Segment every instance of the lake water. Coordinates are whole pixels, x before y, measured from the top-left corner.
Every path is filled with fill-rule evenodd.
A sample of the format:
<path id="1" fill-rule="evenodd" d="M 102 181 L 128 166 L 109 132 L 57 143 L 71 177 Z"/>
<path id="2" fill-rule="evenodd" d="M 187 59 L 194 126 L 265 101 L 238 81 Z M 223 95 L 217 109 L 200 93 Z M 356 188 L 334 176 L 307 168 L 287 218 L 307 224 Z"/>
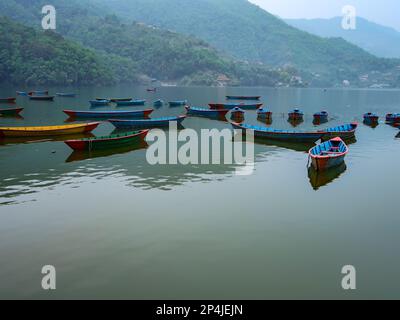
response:
<path id="1" fill-rule="evenodd" d="M 61 141 L 38 141 L 34 143 L 0 142 L 0 298 L 120 298 L 143 299 L 257 299 L 280 298 L 399 298 L 400 278 L 400 261 L 398 250 L 400 242 L 398 201 L 400 140 L 395 137 L 400 131 L 383 123 L 383 116 L 389 112 L 400 112 L 400 91 L 242 88 L 160 88 L 157 93 L 147 93 L 145 88 L 122 86 L 106 88 L 77 88 L 78 98 L 56 98 L 55 102 L 33 102 L 18 96 L 17 105 L 25 108 L 21 119 L 0 117 L 0 126 L 49 125 L 62 124 L 66 119 L 62 109 L 89 110 L 88 100 L 97 97 L 127 97 L 143 98 L 151 102 L 159 98 L 165 101 L 187 99 L 191 105 L 205 106 L 210 102 L 224 102 L 226 94 L 263 95 L 262 101 L 274 112 L 272 128 L 292 128 L 285 114 L 297 105 L 306 112 L 305 120 L 297 129 L 313 129 L 312 113 L 325 109 L 330 112 L 331 120 L 318 128 L 356 121 L 360 122 L 356 142 L 351 144 L 346 164 L 324 175 L 316 175 L 307 169 L 307 146 L 255 144 L 256 165 L 254 174 L 247 176 L 236 175 L 236 165 L 200 165 L 150 166 L 146 160 L 146 150 L 120 150 L 89 157 L 74 153 Z M 57 290 L 50 292 L 41 290 L 41 268 L 45 265 L 55 265 L 57 272 Z M 341 288 L 341 268 L 346 265 L 354 265 L 357 271 L 357 290 L 349 292 Z M 230 128 L 228 123 L 198 118 L 188 118 L 184 123 L 184 128 Z M 362 114 L 369 110 L 382 116 L 380 126 L 373 128 L 362 124 Z M 155 110 L 152 117 L 182 114 L 185 108 L 165 106 Z M 103 124 L 94 131 L 95 135 L 107 134 L 114 129 L 110 124 Z M 262 125 L 256 118 L 256 111 L 247 111 L 245 122 Z M 15 90 L 24 88 L 1 88 L 0 96 L 14 95 Z M 72 90 L 64 88 L 51 88 L 51 93 Z"/>

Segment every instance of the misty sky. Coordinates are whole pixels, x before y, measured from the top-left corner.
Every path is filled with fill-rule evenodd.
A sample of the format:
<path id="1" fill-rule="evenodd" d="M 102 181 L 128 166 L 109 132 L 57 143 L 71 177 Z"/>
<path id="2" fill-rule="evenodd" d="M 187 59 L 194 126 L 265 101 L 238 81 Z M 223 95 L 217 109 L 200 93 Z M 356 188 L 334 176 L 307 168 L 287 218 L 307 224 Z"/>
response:
<path id="1" fill-rule="evenodd" d="M 357 10 L 357 15 L 378 23 L 395 28 L 400 31 L 400 0 L 248 0 L 262 7 L 271 13 L 279 16 L 283 18 L 329 18 L 341 15 L 342 8 L 346 5 L 353 5 Z"/>

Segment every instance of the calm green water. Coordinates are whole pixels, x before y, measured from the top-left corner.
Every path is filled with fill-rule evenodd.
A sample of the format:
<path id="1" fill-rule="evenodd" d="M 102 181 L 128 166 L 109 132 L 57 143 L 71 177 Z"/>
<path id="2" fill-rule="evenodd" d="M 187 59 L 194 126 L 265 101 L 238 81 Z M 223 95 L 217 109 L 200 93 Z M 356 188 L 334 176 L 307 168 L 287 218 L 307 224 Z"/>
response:
<path id="1" fill-rule="evenodd" d="M 235 165 L 185 166 L 149 166 L 145 159 L 146 150 L 121 150 L 91 158 L 75 154 L 62 142 L 50 141 L 31 143 L 2 142 L 0 149 L 0 298 L 121 298 L 144 299 L 256 299 L 279 298 L 399 298 L 400 280 L 400 261 L 398 250 L 400 242 L 398 200 L 400 140 L 395 138 L 399 130 L 381 123 L 376 129 L 361 124 L 344 166 L 324 176 L 315 176 L 307 171 L 307 146 L 255 144 L 256 164 L 254 175 L 235 176 Z M 147 93 L 144 88 L 125 87 L 110 88 L 82 88 L 77 90 L 78 98 L 57 98 L 55 102 L 32 102 L 19 96 L 17 105 L 25 108 L 23 119 L 0 118 L 0 126 L 47 125 L 62 124 L 66 119 L 62 109 L 89 109 L 87 100 L 100 96 L 145 98 L 151 101 L 161 98 L 167 100 L 189 99 L 190 104 L 204 106 L 209 102 L 223 102 L 226 94 L 258 94 L 274 113 L 272 128 L 291 128 L 284 114 L 297 105 L 306 112 L 305 122 L 298 129 L 313 129 L 312 114 L 322 109 L 330 111 L 331 120 L 321 128 L 356 120 L 361 122 L 363 113 L 369 111 L 381 114 L 400 111 L 400 91 L 322 90 L 318 89 L 206 88 L 162 88 L 156 93 Z M 57 268 L 57 291 L 45 292 L 41 289 L 41 268 L 49 263 Z M 357 268 L 357 291 L 346 292 L 341 289 L 341 268 L 349 263 Z M 230 128 L 227 123 L 191 117 L 184 122 L 185 128 Z M 184 109 L 165 106 L 154 111 L 153 117 L 182 114 Z M 107 134 L 113 130 L 112 125 L 104 124 L 94 131 L 96 135 Z M 245 122 L 257 124 L 255 111 L 249 111 Z M 0 96 L 12 95 L 17 88 L 1 88 Z M 63 88 L 51 88 L 52 93 L 72 90 Z"/>

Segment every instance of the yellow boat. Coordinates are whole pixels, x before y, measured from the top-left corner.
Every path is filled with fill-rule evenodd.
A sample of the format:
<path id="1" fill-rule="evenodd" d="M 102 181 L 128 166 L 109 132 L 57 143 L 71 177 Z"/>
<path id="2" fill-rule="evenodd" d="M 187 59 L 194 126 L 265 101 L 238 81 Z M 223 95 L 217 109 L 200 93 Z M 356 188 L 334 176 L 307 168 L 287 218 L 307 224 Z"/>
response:
<path id="1" fill-rule="evenodd" d="M 65 135 L 85 133 L 88 133 L 94 130 L 100 123 L 98 122 L 94 122 L 90 123 L 85 123 L 65 125 L 55 126 L 49 126 L 27 127 L 0 127 L 0 137 L 38 137 L 43 136 L 47 137 L 52 136 Z"/>

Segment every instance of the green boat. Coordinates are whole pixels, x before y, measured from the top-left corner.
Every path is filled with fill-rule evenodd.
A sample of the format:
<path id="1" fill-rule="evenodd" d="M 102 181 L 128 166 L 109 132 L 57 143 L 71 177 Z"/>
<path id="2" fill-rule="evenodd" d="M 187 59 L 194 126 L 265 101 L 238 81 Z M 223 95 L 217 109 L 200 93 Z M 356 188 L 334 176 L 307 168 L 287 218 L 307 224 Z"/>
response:
<path id="1" fill-rule="evenodd" d="M 132 145 L 138 145 L 145 142 L 145 138 L 150 130 L 142 130 L 144 131 L 126 132 L 128 133 L 115 134 L 107 136 L 90 138 L 74 140 L 68 140 L 64 142 L 75 151 L 91 151 L 108 149 L 115 148 Z"/>
<path id="2" fill-rule="evenodd" d="M 7 109 L 0 109 L 0 116 L 18 116 L 23 110 L 23 108 L 11 108 Z"/>

